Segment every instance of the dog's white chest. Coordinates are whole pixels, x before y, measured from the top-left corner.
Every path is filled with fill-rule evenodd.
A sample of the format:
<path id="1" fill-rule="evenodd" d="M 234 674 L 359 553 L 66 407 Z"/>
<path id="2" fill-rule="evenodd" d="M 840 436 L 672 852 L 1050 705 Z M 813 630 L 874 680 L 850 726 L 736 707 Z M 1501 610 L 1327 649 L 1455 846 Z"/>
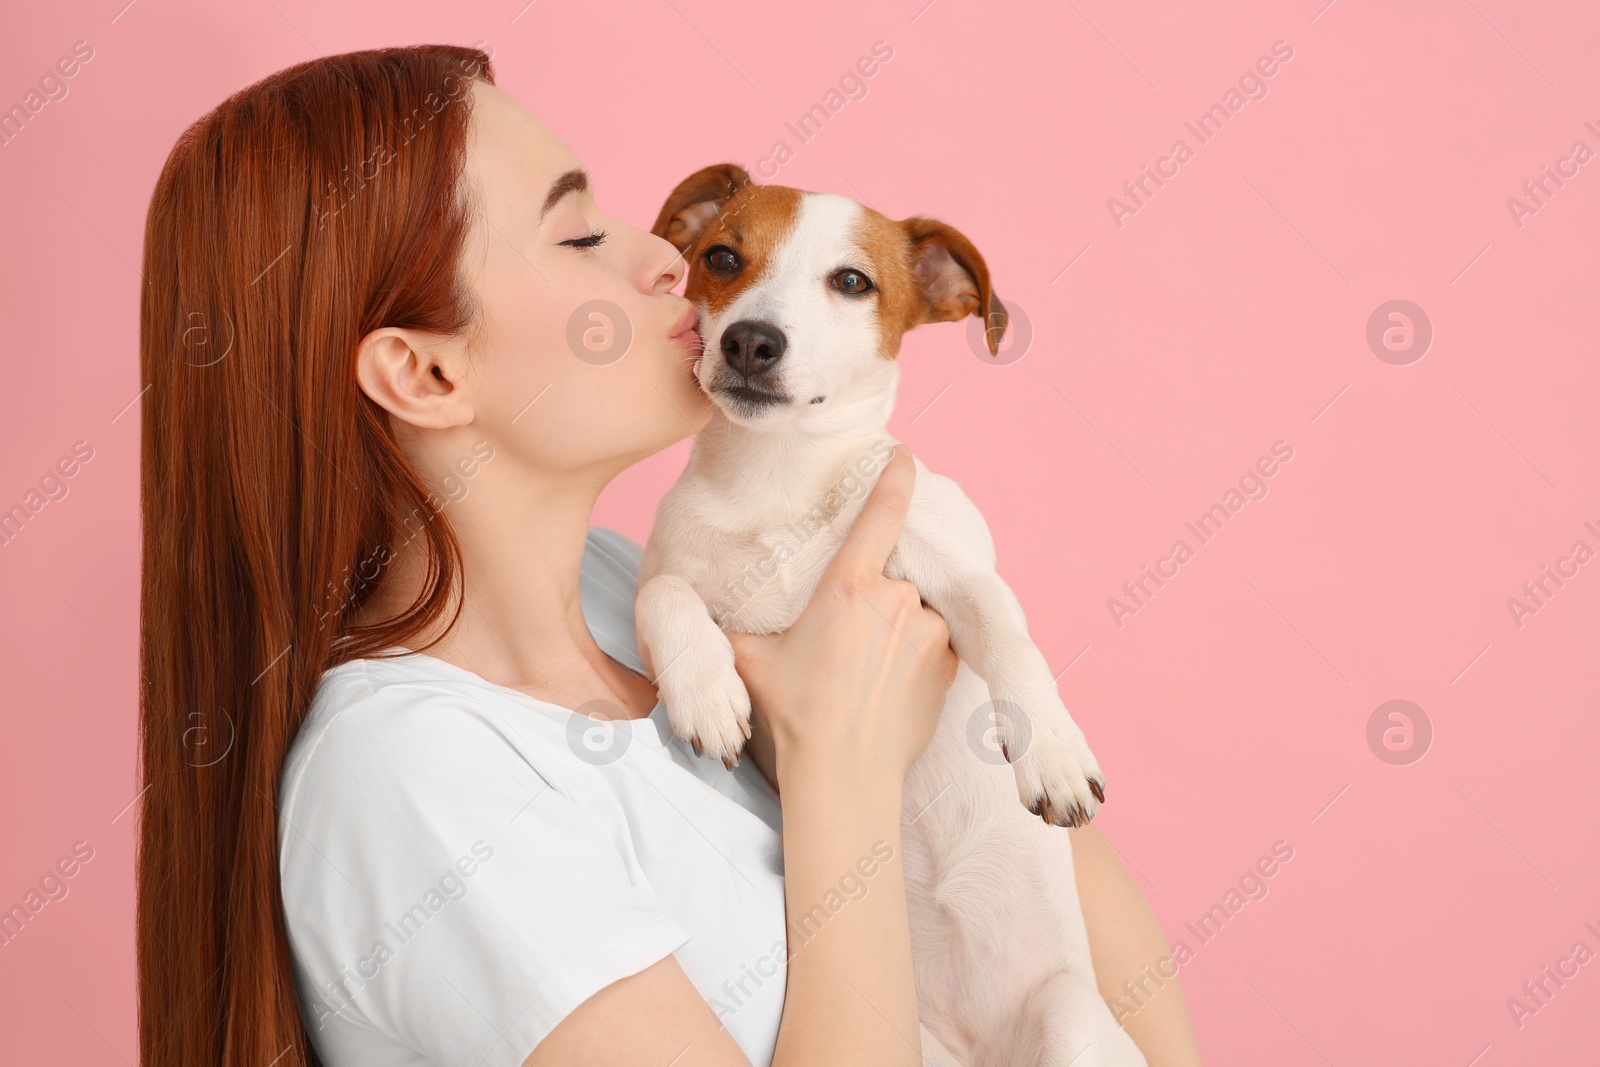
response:
<path id="1" fill-rule="evenodd" d="M 808 517 L 732 543 L 696 587 L 719 626 L 755 633 L 775 632 L 787 629 L 812 596 L 823 572 L 843 541 L 831 522 Z"/>

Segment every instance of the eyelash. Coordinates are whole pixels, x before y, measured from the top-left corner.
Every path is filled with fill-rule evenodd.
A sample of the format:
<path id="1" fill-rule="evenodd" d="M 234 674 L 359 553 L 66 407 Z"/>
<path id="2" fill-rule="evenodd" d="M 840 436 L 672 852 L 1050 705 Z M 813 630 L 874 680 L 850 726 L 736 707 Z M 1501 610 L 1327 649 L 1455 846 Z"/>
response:
<path id="1" fill-rule="evenodd" d="M 559 244 L 579 248 L 594 248 L 603 242 L 607 235 L 607 230 L 598 230 L 585 237 L 565 240 Z"/>

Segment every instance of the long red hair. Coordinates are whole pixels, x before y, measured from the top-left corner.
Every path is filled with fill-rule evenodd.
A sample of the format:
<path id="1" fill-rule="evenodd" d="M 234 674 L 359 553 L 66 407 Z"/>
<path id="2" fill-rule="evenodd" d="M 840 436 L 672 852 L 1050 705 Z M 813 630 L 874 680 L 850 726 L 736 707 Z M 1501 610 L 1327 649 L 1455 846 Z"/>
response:
<path id="1" fill-rule="evenodd" d="M 472 47 L 420 46 L 339 54 L 290 67 L 234 95 L 183 132 L 160 172 L 146 221 L 140 343 L 142 380 L 141 751 L 144 788 L 137 867 L 137 931 L 141 1060 L 148 1067 L 296 1067 L 317 1062 L 299 1017 L 278 874 L 276 797 L 281 763 L 327 667 L 403 643 L 458 609 L 459 551 L 434 497 L 407 462 L 382 411 L 358 389 L 353 367 L 358 340 L 387 325 L 460 336 L 476 328 L 475 307 L 457 272 L 471 216 L 463 178 L 472 80 L 493 81 L 489 55 Z M 417 538 L 427 565 L 423 591 L 406 612 L 377 626 L 357 627 L 354 613 L 376 588 L 398 540 Z"/>

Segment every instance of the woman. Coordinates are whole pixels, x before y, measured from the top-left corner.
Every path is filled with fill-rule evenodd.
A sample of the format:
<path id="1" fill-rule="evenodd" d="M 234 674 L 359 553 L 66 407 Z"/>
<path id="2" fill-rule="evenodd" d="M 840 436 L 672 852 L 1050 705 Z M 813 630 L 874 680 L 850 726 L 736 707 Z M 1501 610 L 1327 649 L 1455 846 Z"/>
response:
<path id="1" fill-rule="evenodd" d="M 631 597 L 639 546 L 588 524 L 597 494 L 621 470 L 696 431 L 712 410 L 691 379 L 681 259 L 665 241 L 601 213 L 578 159 L 533 113 L 494 87 L 486 54 L 441 46 L 354 53 L 297 65 L 235 95 L 181 136 L 154 190 L 145 239 L 141 709 L 145 782 L 139 877 L 140 1019 L 145 1064 L 703 1064 L 919 1063 L 917 1020 L 899 853 L 900 783 L 932 733 L 955 664 L 944 625 L 908 585 L 881 576 L 909 499 L 912 462 L 891 461 L 812 605 L 784 635 L 735 638 L 736 659 L 758 710 L 751 759 L 731 771 L 694 758 L 671 736 L 632 646 Z M 1070 830 L 1101 991 L 1109 997 L 1166 952 L 1159 928 L 1101 836 Z M 1176 980 L 1127 1022 L 1152 1064 L 1198 1063 Z M 626 358 L 598 359 L 572 336 L 595 324 L 629 334 Z M 784 923 L 860 885 L 819 930 Z"/>

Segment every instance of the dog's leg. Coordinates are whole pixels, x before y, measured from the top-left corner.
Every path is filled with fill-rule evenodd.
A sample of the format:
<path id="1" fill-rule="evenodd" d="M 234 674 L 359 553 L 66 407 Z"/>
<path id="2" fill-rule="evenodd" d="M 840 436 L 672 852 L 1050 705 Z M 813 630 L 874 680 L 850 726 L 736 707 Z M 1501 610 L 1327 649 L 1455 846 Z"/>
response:
<path id="1" fill-rule="evenodd" d="M 1020 795 L 1026 807 L 1054 825 L 1075 826 L 1089 822 L 1104 799 L 1104 776 L 1082 732 L 1064 706 L 1046 660 L 1028 636 L 1022 608 L 1012 590 L 993 572 L 966 572 L 954 578 L 959 614 L 966 614 L 967 643 L 973 645 L 973 664 L 989 685 L 992 714 L 1005 757 L 1014 766 Z"/>
<path id="2" fill-rule="evenodd" d="M 973 567 L 957 546 L 935 541 L 934 525 L 922 522 L 911 532 L 910 520 L 890 561 L 892 576 L 903 576 L 917 586 L 924 599 L 944 616 L 951 633 L 952 648 L 988 683 L 990 703 L 970 711 L 984 720 L 972 727 L 975 732 L 997 735 L 1004 756 L 1013 766 L 1021 799 L 1027 808 L 1053 825 L 1076 826 L 1090 821 L 1104 797 L 1104 775 L 1083 734 L 1062 703 L 1047 662 L 1027 634 L 1025 615 L 1013 591 L 991 570 Z"/>
<path id="3" fill-rule="evenodd" d="M 731 769 L 750 734 L 751 699 L 735 668 L 734 652 L 727 637 L 711 617 L 703 600 L 682 577 L 665 573 L 649 579 L 640 589 L 635 606 L 636 640 L 647 648 L 660 698 L 666 705 L 673 732 L 693 745 L 697 753 L 719 759 Z"/>

